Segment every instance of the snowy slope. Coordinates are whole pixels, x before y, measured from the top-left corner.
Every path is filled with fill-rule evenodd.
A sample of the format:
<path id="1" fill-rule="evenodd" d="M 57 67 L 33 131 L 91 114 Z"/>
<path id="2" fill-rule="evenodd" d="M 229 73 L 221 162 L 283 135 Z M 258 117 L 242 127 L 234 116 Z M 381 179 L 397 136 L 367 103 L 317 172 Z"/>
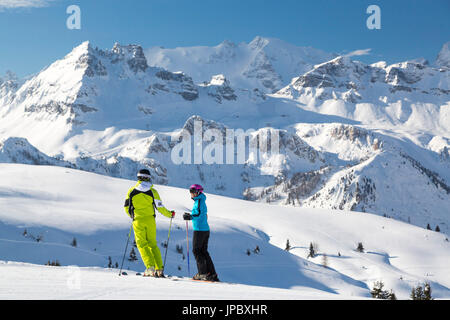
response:
<path id="1" fill-rule="evenodd" d="M 142 298 L 140 293 L 149 298 L 183 297 L 186 292 L 191 292 L 190 296 L 197 299 L 212 298 L 316 298 L 334 299 L 371 297 L 369 292 L 375 281 L 382 280 L 388 289 L 393 289 L 398 298 L 408 299 L 411 288 L 426 281 L 431 283 L 434 298 L 450 298 L 448 270 L 450 259 L 446 235 L 367 213 L 275 206 L 228 198 L 207 193 L 208 215 L 212 231 L 210 251 L 221 279 L 238 285 L 217 284 L 206 289 L 199 284 L 183 283 L 154 279 L 149 280 L 160 289 L 158 297 L 150 294 L 140 278 L 131 275 L 126 278 L 118 278 L 117 271 L 91 268 L 108 266 L 108 256 L 113 264 L 121 260 L 130 222 L 122 209 L 124 194 L 134 182 L 61 167 L 12 164 L 0 164 L 0 248 L 1 260 L 44 264 L 48 261 L 58 260 L 63 266 L 74 265 L 85 267 L 80 270 L 80 290 L 64 290 L 74 270 L 69 268 L 48 267 L 16 263 L 0 263 L 2 292 L 8 293 L 8 298 L 69 298 Z M 193 205 L 185 189 L 157 185 L 158 190 L 166 207 L 176 210 L 178 214 L 173 222 L 166 269 L 167 273 L 187 276 L 187 261 L 176 250 L 176 245 L 181 246 L 186 255 L 185 226 L 181 213 Z M 160 215 L 157 219 L 159 244 L 166 239 L 169 221 Z M 318 245 L 318 257 L 306 259 L 310 241 Z M 125 269 L 142 271 L 143 263 L 126 261 Z M 363 243 L 366 252 L 360 253 L 355 250 L 358 241 Z M 288 238 L 292 249 L 288 252 L 284 250 Z M 328 267 L 321 266 L 325 254 Z M 39 280 L 28 282 L 28 278 L 37 276 Z M 77 242 L 76 248 L 70 245 L 74 237 Z M 191 261 L 191 273 L 196 269 Z M 253 252 L 257 245 L 260 253 Z"/>
<path id="2" fill-rule="evenodd" d="M 299 288 L 295 290 L 272 288 L 240 284 L 213 284 L 195 283 L 183 278 L 178 281 L 172 281 L 164 279 L 144 278 L 132 275 L 119 277 L 117 270 L 105 269 L 97 267 L 86 267 L 80 268 L 73 266 L 52 267 L 24 263 L 0 261 L 2 291 L 0 293 L 1 300 L 21 299 L 44 300 L 50 299 L 65 300 L 192 300 L 292 300 L 305 299 L 312 300 L 325 299 L 329 300 L 341 298 L 337 295 L 307 288 Z M 361 299 L 361 297 L 349 297 L 347 299 Z"/>

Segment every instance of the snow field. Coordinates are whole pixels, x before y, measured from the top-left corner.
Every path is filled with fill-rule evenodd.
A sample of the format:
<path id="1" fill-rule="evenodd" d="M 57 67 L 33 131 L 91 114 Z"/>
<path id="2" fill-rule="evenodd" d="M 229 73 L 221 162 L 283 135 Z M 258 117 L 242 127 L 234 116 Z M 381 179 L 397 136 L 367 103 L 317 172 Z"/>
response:
<path id="1" fill-rule="evenodd" d="M 134 298 L 164 299 L 169 296 L 181 297 L 188 293 L 195 299 L 264 299 L 329 299 L 368 298 L 375 281 L 383 281 L 387 290 L 392 289 L 399 299 L 408 299 L 411 287 L 430 281 L 434 298 L 450 298 L 450 292 L 450 250 L 447 235 L 367 213 L 276 206 L 223 197 L 206 193 L 211 234 L 209 250 L 221 280 L 238 284 L 231 286 L 200 286 L 204 284 L 170 282 L 160 279 L 144 279 L 158 287 L 158 295 L 153 294 L 132 271 L 142 272 L 144 267 L 140 260 L 133 262 L 126 260 L 124 267 L 130 273 L 124 285 L 116 269 L 107 269 L 108 258 L 120 265 L 127 238 L 130 222 L 122 208 L 127 189 L 134 185 L 134 181 L 113 178 L 67 168 L 13 164 L 0 164 L 0 260 L 11 261 L 0 264 L 2 277 L 0 283 L 5 298 L 123 299 Z M 166 208 L 177 211 L 172 227 L 167 259 L 166 273 L 186 277 L 187 273 L 186 231 L 182 213 L 191 209 L 192 202 L 186 189 L 156 185 Z M 71 264 L 81 267 L 81 291 L 74 292 L 66 289 Z M 157 215 L 157 238 L 163 255 L 165 250 L 161 244 L 167 239 L 169 219 Z M 313 258 L 306 259 L 310 242 L 318 244 L 318 255 Z M 196 271 L 195 261 L 191 251 L 190 256 L 191 277 Z M 57 259 L 63 267 L 41 266 Z M 364 252 L 356 252 L 358 241 L 364 245 Z M 39 277 L 37 281 L 27 282 L 28 274 Z M 288 238 L 291 246 L 290 252 L 284 250 Z M 327 267 L 322 266 L 324 254 L 327 256 Z M 183 251 L 182 255 L 176 251 L 177 244 Z M 78 247 L 70 246 L 74 237 Z M 43 236 L 39 243 L 34 239 Z M 259 253 L 253 251 L 258 245 Z"/>

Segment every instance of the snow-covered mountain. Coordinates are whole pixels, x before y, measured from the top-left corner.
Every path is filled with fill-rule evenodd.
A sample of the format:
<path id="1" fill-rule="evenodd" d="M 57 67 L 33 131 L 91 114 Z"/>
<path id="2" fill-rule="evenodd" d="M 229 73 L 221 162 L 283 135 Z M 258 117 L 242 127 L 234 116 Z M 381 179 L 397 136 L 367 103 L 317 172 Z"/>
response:
<path id="1" fill-rule="evenodd" d="M 128 272 L 128 277 L 118 277 L 118 271 L 131 222 L 122 207 L 125 194 L 134 181 L 114 178 L 67 168 L 16 164 L 0 164 L 0 266 L 1 282 L 0 299 L 184 299 L 188 294 L 190 299 L 353 299 L 370 298 L 370 293 L 376 281 L 383 281 L 386 290 L 392 290 L 398 299 L 408 299 L 412 288 L 430 282 L 433 298 L 446 299 L 450 297 L 450 279 L 447 267 L 450 263 L 448 235 L 371 214 L 357 212 L 275 206 L 219 196 L 207 193 L 208 219 L 212 231 L 209 246 L 209 250 L 221 280 L 234 284 L 220 283 L 215 284 L 193 283 L 183 278 L 176 283 L 169 280 L 136 277 L 134 271 L 142 272 L 144 267 L 141 261 L 131 259 L 131 241 L 123 269 Z M 165 273 L 183 277 L 188 277 L 188 262 L 186 258 L 186 228 L 181 214 L 193 205 L 186 189 L 155 185 L 166 207 L 177 212 L 172 224 Z M 169 220 L 160 214 L 157 218 L 157 239 L 161 249 L 168 234 Z M 310 243 L 314 244 L 317 253 L 312 257 L 308 257 Z M 42 266 L 48 262 L 57 262 L 63 267 Z M 190 265 L 191 275 L 196 270 L 191 258 Z M 362 252 L 356 250 L 359 242 L 364 246 Z M 289 240 L 290 249 L 285 250 Z"/>
<path id="2" fill-rule="evenodd" d="M 318 65 L 306 73 L 293 79 L 289 85 L 278 91 L 275 95 L 297 101 L 303 105 L 305 109 L 325 114 L 335 115 L 354 120 L 374 128 L 385 128 L 402 127 L 406 130 L 421 131 L 438 135 L 447 135 L 450 130 L 450 69 L 431 67 L 427 63 L 411 62 L 397 63 L 389 66 L 382 62 L 371 65 L 366 65 L 358 61 L 353 61 L 348 57 L 341 56 L 334 59 Z"/>
<path id="3" fill-rule="evenodd" d="M 426 226 L 430 218 L 433 229 L 437 224 L 448 231 L 449 193 L 450 165 L 447 148 L 439 156 L 432 152 L 422 150 L 411 142 L 406 143 L 394 138 L 368 130 L 348 125 L 334 124 L 332 125 L 298 125 L 298 134 L 304 141 L 313 147 L 320 150 L 326 164 L 315 170 L 293 172 L 278 178 L 274 185 L 266 188 L 249 188 L 245 193 L 247 198 L 258 199 L 286 204 L 296 204 L 303 207 L 339 209 L 373 212 L 421 226 Z"/>
<path id="4" fill-rule="evenodd" d="M 0 136 L 23 136 L 40 149 L 49 154 L 58 154 L 64 149 L 64 155 L 69 157 L 78 155 L 84 146 L 71 146 L 75 151 L 65 147 L 72 136 L 85 134 L 87 130 L 103 131 L 108 128 L 134 130 L 135 134 L 140 135 L 139 130 L 173 130 L 181 127 L 188 118 L 194 114 L 203 116 L 212 115 L 215 120 L 227 117 L 232 120 L 241 116 L 253 125 L 255 113 L 261 113 L 259 104 L 266 102 L 266 96 L 256 88 L 237 88 L 222 74 L 216 74 L 196 85 L 189 75 L 182 72 L 171 72 L 159 67 L 150 67 L 139 45 L 122 46 L 116 43 L 111 50 L 102 50 L 95 48 L 88 42 L 84 42 L 65 57 L 57 61 L 26 81 L 0 109 Z M 267 121 L 271 117 L 267 115 L 259 121 Z"/>
<path id="5" fill-rule="evenodd" d="M 122 178 L 134 178 L 136 171 L 143 166 L 148 167 L 155 183 L 186 187 L 195 181 L 204 185 L 209 192 L 250 200 L 307 207 L 365 211 L 395 218 L 423 227 L 429 224 L 448 233 L 450 205 L 450 108 L 449 69 L 446 64 L 449 44 L 444 45 L 434 65 L 418 60 L 388 65 L 382 62 L 370 65 L 318 50 L 293 46 L 280 40 L 257 37 L 250 43 L 233 44 L 227 41 L 215 47 L 198 47 L 167 49 L 157 48 L 144 49 L 138 45 L 115 45 L 109 50 L 99 49 L 85 41 L 66 56 L 24 81 L 17 79 L 11 74 L 0 81 L 0 156 L 1 162 L 17 162 L 64 166 Z M 173 152 L 183 129 L 192 134 L 195 120 L 202 124 L 202 134 L 211 129 L 222 131 L 224 139 L 203 142 L 203 150 L 226 150 L 226 129 L 253 129 L 251 137 L 275 136 L 279 138 L 279 155 L 258 146 L 255 150 L 248 150 L 245 161 L 239 164 L 191 163 L 178 164 L 173 161 Z M 191 150 L 196 144 L 190 141 Z"/>
<path id="6" fill-rule="evenodd" d="M 92 47 L 88 42 L 84 42 L 64 58 L 57 61 L 24 83 L 16 92 L 11 102 L 4 104 L 0 110 L 2 119 L 1 126 L 3 135 L 7 132 L 13 135 L 27 135 L 35 145 L 45 146 L 44 151 L 51 153 L 61 145 L 66 138 L 77 133 L 84 129 L 104 129 L 111 126 L 117 126 L 123 128 L 144 128 L 148 123 L 148 116 L 154 112 L 147 98 L 155 95 L 154 103 L 160 106 L 158 93 L 162 93 L 165 105 L 172 102 L 193 100 L 198 94 L 190 78 L 181 73 L 171 73 L 161 69 L 148 67 L 141 47 L 133 45 L 127 46 L 115 45 L 111 50 L 103 51 Z M 14 122 L 18 117 L 26 119 Z"/>
<path id="7" fill-rule="evenodd" d="M 170 49 L 159 47 L 151 47 L 144 51 L 150 66 L 161 67 L 174 72 L 182 70 L 191 76 L 198 83 L 208 80 L 215 75 L 222 74 L 237 87 L 253 90 L 257 89 L 265 93 L 272 93 L 281 88 L 295 76 L 309 71 L 314 65 L 334 58 L 337 54 L 332 54 L 310 47 L 298 47 L 279 39 L 256 36 L 250 43 L 243 42 L 238 44 L 226 40 L 214 47 L 199 46 L 193 47 L 181 47 Z"/>
<path id="8" fill-rule="evenodd" d="M 45 165 L 63 166 L 70 168 L 75 166 L 72 163 L 55 158 L 47 155 L 41 152 L 29 143 L 26 139 L 22 138 L 16 138 L 12 137 L 6 139 L 0 140 L 0 163 L 20 163 L 24 164 Z"/>

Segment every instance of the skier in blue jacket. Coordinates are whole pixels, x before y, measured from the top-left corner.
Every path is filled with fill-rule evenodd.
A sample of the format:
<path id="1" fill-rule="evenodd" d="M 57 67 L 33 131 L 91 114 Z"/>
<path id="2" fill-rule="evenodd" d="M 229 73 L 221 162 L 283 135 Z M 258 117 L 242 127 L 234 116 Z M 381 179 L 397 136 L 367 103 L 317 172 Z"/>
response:
<path id="1" fill-rule="evenodd" d="M 207 207 L 205 202 L 206 198 L 203 192 L 203 186 L 195 184 L 190 187 L 191 198 L 194 200 L 194 205 L 191 214 L 187 213 L 184 214 L 184 220 L 192 220 L 193 228 L 193 253 L 197 263 L 198 273 L 192 278 L 195 280 L 219 281 L 214 265 L 207 249 L 210 231 L 207 219 Z"/>

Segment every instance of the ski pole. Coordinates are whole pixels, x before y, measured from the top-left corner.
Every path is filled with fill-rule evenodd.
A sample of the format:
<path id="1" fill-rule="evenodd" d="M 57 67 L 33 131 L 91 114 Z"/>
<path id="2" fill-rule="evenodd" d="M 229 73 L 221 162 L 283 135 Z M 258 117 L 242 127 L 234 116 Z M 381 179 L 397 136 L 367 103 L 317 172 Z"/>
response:
<path id="1" fill-rule="evenodd" d="M 187 254 L 188 270 L 188 277 L 190 277 L 190 271 L 189 254 L 189 247 L 188 230 L 188 222 L 186 219 L 186 230 L 187 246 Z"/>
<path id="2" fill-rule="evenodd" d="M 125 257 L 127 250 L 128 245 L 132 230 L 133 224 L 131 224 L 130 230 L 128 236 L 126 245 L 125 250 L 122 261 L 121 266 L 119 273 L 119 276 L 121 276 L 122 269 Z"/>
<path id="3" fill-rule="evenodd" d="M 171 227 L 173 218 L 172 216 L 171 218 L 169 227 L 168 236 L 167 244 L 165 252 L 164 261 L 163 267 L 165 268 L 166 262 L 166 260 L 168 248 L 170 236 Z"/>

